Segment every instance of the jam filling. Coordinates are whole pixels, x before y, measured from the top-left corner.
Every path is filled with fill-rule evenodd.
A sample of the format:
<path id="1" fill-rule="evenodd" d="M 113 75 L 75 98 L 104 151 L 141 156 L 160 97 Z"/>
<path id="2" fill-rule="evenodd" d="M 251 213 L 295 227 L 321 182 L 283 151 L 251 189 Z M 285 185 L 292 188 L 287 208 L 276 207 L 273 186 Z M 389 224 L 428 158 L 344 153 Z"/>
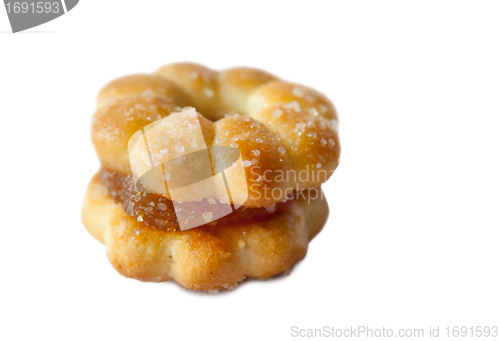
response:
<path id="1" fill-rule="evenodd" d="M 209 218 L 213 216 L 220 216 L 219 212 L 228 212 L 230 205 L 222 203 L 217 200 L 209 199 L 205 199 L 200 202 L 176 204 L 161 194 L 153 193 L 137 185 L 132 175 L 126 175 L 118 172 L 100 169 L 100 177 L 102 181 L 107 188 L 109 193 L 117 203 L 121 204 L 124 210 L 130 215 L 134 217 L 140 222 L 144 222 L 153 227 L 168 231 L 180 231 L 179 223 L 177 219 L 176 210 L 183 209 L 189 212 L 200 211 L 205 213 L 204 218 Z M 242 206 L 228 214 L 216 220 L 208 222 L 199 226 L 209 226 L 213 227 L 222 224 L 235 224 L 245 222 L 249 222 L 266 220 L 284 211 L 289 204 L 294 195 L 292 194 L 286 202 L 279 202 L 268 208 L 253 208 Z"/>

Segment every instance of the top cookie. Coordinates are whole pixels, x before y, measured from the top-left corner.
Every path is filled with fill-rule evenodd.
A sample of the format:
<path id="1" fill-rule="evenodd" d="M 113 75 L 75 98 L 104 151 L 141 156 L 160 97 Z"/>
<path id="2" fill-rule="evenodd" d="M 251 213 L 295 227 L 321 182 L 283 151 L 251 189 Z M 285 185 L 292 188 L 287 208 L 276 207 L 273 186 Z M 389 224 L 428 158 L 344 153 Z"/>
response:
<path id="1" fill-rule="evenodd" d="M 232 146 L 240 151 L 243 162 L 236 166 L 244 168 L 247 183 L 240 186 L 242 191 L 248 191 L 248 196 L 243 204 L 249 207 L 267 207 L 286 198 L 290 192 L 319 186 L 329 178 L 338 165 L 340 152 L 338 133 L 338 118 L 335 108 L 326 96 L 309 87 L 281 80 L 266 72 L 252 68 L 240 67 L 217 72 L 200 65 L 191 63 L 175 63 L 160 68 L 152 75 L 137 74 L 114 80 L 102 89 L 98 97 L 97 111 L 92 119 L 92 140 L 103 168 L 125 174 L 132 174 L 129 156 L 128 141 L 134 133 L 157 120 L 168 116 L 172 113 L 181 111 L 183 107 L 190 106 L 196 108 L 206 146 Z M 172 147 L 166 138 L 162 145 L 156 146 L 159 150 Z M 228 169 L 226 176 L 231 177 L 231 171 L 237 173 L 238 169 Z M 238 189 L 235 189 L 234 200 L 238 199 Z"/>

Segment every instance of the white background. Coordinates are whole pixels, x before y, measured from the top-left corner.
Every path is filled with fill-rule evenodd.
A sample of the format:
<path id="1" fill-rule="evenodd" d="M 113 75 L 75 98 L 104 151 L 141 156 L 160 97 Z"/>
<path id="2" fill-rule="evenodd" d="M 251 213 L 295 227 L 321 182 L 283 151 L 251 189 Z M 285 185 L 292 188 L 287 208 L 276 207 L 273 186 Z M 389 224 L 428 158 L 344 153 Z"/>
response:
<path id="1" fill-rule="evenodd" d="M 291 327 L 308 328 L 366 326 L 374 328 L 424 328 L 441 326 L 441 337 L 446 326 L 473 326 L 500 325 L 500 277 L 499 273 L 500 207 L 500 3 L 496 1 L 378 1 L 222 2 L 83 0 L 67 15 L 23 33 L 11 34 L 5 10 L 0 7 L 0 85 L 2 206 L 0 244 L 0 340 L 168 340 L 190 339 L 245 340 L 250 339 L 281 340 L 291 338 Z M 218 69 L 242 65 L 260 67 L 281 77 L 315 87 L 333 100 L 340 114 L 342 151 L 341 166 L 324 187 L 332 213 L 322 233 L 311 243 L 306 259 L 293 268 L 292 275 L 264 281 L 248 280 L 235 291 L 214 296 L 188 292 L 175 283 L 143 283 L 120 276 L 107 261 L 104 248 L 86 232 L 80 220 L 80 208 L 87 183 L 99 166 L 90 141 L 90 121 L 98 90 L 114 77 L 137 72 L 150 72 L 165 63 L 188 60 Z"/>

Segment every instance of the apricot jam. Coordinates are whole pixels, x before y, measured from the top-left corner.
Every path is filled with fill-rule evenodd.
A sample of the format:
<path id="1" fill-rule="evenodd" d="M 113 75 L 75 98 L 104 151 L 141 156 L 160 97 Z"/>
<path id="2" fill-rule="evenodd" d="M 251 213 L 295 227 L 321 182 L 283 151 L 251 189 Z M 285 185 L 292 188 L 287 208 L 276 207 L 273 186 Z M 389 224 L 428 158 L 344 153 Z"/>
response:
<path id="1" fill-rule="evenodd" d="M 176 213 L 176 209 L 185 209 L 189 211 L 196 209 L 198 211 L 215 213 L 220 210 L 226 213 L 230 205 L 211 199 L 205 199 L 200 202 L 192 203 L 173 204 L 173 202 L 161 194 L 151 192 L 144 188 L 140 188 L 136 183 L 132 175 L 126 175 L 118 172 L 100 169 L 100 178 L 107 188 L 109 193 L 117 203 L 121 204 L 124 210 L 130 215 L 134 217 L 140 222 L 144 222 L 153 227 L 168 231 L 180 231 L 179 224 Z M 200 226 L 208 226 L 213 227 L 222 224 L 235 224 L 266 220 L 277 214 L 284 212 L 293 198 L 292 194 L 287 202 L 279 202 L 269 208 L 253 208 L 242 206 L 235 210 L 233 212 L 218 219 Z"/>

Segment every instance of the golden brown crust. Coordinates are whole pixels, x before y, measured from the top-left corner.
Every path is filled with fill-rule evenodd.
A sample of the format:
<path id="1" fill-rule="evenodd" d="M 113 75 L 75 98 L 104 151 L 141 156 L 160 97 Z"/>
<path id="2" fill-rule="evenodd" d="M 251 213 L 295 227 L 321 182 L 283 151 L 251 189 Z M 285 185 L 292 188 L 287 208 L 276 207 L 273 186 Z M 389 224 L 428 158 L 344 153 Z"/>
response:
<path id="1" fill-rule="evenodd" d="M 175 111 L 178 107 L 166 98 L 158 95 L 144 95 L 146 96 L 128 97 L 112 102 L 99 108 L 93 117 L 91 126 L 92 136 L 92 140 L 101 164 L 103 167 L 116 170 L 125 173 L 131 173 L 128 151 L 128 142 L 130 138 L 136 131 L 149 124 L 161 118 L 168 116 L 171 112 Z"/>
<path id="2" fill-rule="evenodd" d="M 184 105 L 194 106 L 202 115 L 200 121 L 207 146 L 216 145 L 229 146 L 234 143 L 240 151 L 244 161 L 252 162 L 252 166 L 245 169 L 247 183 L 238 185 L 241 194 L 249 189 L 249 198 L 244 204 L 250 207 L 266 207 L 285 198 L 289 191 L 318 187 L 329 178 L 338 165 L 340 150 L 337 128 L 337 114 L 333 105 L 324 95 L 311 88 L 278 79 L 274 76 L 261 70 L 240 67 L 217 72 L 195 63 L 177 63 L 164 66 L 156 71 L 154 75 L 134 75 L 118 79 L 107 85 L 99 94 L 98 107 L 92 126 L 92 139 L 102 166 L 108 169 L 131 174 L 127 142 L 137 130 L 180 109 Z M 276 179 L 280 172 L 296 175 Z M 280 189 L 279 195 L 268 195 L 275 187 Z M 224 117 L 224 114 L 238 112 L 241 116 Z M 268 180 L 265 184 L 257 182 L 258 178 Z M 166 149 L 173 146 L 160 145 Z"/>
<path id="3" fill-rule="evenodd" d="M 97 103 L 97 107 L 100 108 L 113 102 L 120 99 L 138 96 L 150 92 L 160 96 L 164 96 L 171 101 L 175 98 L 176 105 L 184 106 L 187 105 L 188 101 L 183 91 L 178 88 L 172 83 L 158 76 L 145 74 L 134 74 L 136 75 L 127 76 L 116 79 L 107 84 L 99 93 Z"/>
<path id="4" fill-rule="evenodd" d="M 214 121 L 221 117 L 224 113 L 224 109 L 217 105 L 218 99 L 218 85 L 216 72 L 204 66 L 197 64 L 184 62 L 166 65 L 155 71 L 155 74 L 174 84 L 181 89 L 182 89 L 189 99 L 190 105 L 194 107 L 205 116 Z"/>
<path id="5" fill-rule="evenodd" d="M 108 257 L 111 263 L 122 275 L 144 281 L 166 281 L 172 279 L 187 288 L 202 291 L 224 289 L 235 285 L 246 277 L 267 278 L 283 272 L 305 257 L 309 241 L 322 229 L 328 215 L 328 206 L 324 198 L 311 199 L 310 204 L 304 197 L 294 200 L 288 211 L 277 215 L 271 220 L 233 225 L 210 227 L 200 227 L 184 231 L 169 232 L 154 228 L 139 222 L 125 212 L 119 204 L 115 203 L 98 176 L 94 175 L 90 183 L 85 196 L 82 213 L 84 225 L 93 236 L 106 246 Z"/>

